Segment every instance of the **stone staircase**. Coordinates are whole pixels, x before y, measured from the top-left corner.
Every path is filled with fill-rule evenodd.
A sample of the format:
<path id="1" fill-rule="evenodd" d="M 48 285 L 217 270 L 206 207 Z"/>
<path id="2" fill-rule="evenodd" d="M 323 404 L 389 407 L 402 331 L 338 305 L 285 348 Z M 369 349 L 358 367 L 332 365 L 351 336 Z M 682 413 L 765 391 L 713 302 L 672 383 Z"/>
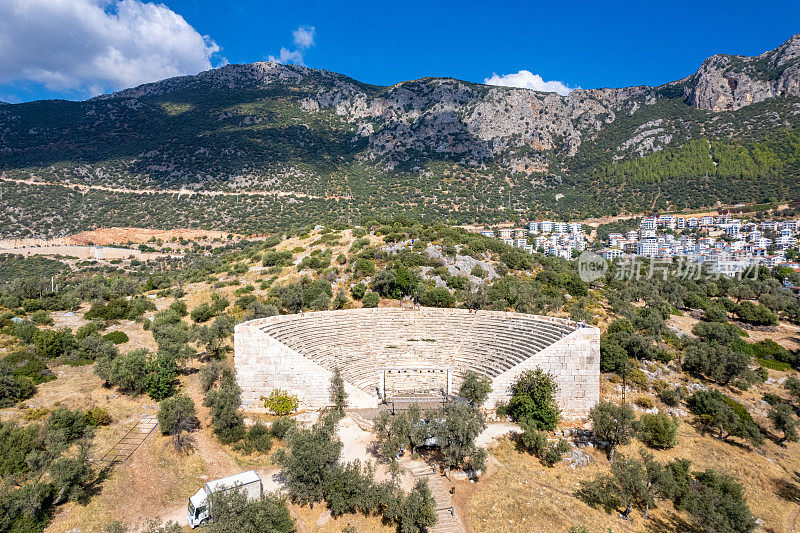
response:
<path id="1" fill-rule="evenodd" d="M 455 511 L 445 478 L 442 474 L 437 474 L 432 466 L 425 464 L 410 464 L 406 466 L 416 481 L 418 479 L 426 479 L 430 490 L 436 502 L 436 510 L 438 519 L 436 524 L 430 529 L 430 533 L 461 533 L 465 530 L 455 515 Z"/>

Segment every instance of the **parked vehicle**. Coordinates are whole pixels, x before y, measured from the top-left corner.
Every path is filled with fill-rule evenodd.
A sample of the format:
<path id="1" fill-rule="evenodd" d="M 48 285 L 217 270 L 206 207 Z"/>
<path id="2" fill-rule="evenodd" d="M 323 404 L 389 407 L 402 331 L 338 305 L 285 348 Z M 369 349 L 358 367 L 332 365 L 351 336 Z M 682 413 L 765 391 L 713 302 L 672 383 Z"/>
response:
<path id="1" fill-rule="evenodd" d="M 248 499 L 260 498 L 263 491 L 262 481 L 256 472 L 252 470 L 208 482 L 189 499 L 187 510 L 187 516 L 190 527 L 194 528 L 208 521 L 212 515 L 211 510 L 213 495 L 236 489 L 242 491 Z"/>

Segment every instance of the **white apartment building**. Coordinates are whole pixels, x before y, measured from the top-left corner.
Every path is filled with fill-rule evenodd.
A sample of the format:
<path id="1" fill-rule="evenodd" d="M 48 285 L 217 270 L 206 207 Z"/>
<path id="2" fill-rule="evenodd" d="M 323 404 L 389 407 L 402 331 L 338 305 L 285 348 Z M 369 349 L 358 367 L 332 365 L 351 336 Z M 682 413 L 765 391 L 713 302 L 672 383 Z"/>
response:
<path id="1" fill-rule="evenodd" d="M 640 228 L 644 230 L 655 230 L 657 226 L 657 219 L 654 217 L 647 217 L 642 220 L 640 224 Z"/>
<path id="2" fill-rule="evenodd" d="M 765 221 L 760 223 L 760 225 L 763 230 L 769 230 L 776 231 L 778 228 L 778 223 L 775 221 Z"/>
<path id="3" fill-rule="evenodd" d="M 727 235 L 734 236 L 739 235 L 741 231 L 740 225 L 736 223 L 731 223 L 725 227 L 725 231 Z"/>
<path id="4" fill-rule="evenodd" d="M 602 257 L 607 260 L 612 260 L 624 257 L 625 253 L 621 250 L 616 248 L 606 248 L 598 251 L 597 253 Z"/>
<path id="5" fill-rule="evenodd" d="M 637 243 L 636 254 L 644 256 L 654 256 L 658 254 L 659 246 L 659 242 L 655 239 L 649 238 L 641 240 Z"/>

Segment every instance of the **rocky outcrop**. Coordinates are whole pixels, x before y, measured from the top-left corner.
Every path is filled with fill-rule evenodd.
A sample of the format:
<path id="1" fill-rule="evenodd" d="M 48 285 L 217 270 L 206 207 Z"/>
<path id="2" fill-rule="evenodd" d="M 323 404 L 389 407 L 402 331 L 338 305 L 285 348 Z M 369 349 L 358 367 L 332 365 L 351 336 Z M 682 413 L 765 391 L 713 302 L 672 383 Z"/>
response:
<path id="1" fill-rule="evenodd" d="M 773 97 L 800 96 L 800 35 L 796 35 L 777 49 L 755 57 L 716 55 L 705 61 L 697 72 L 688 78 L 657 88 L 643 86 L 613 89 L 576 90 L 565 96 L 522 89 L 486 86 L 448 78 L 427 78 L 384 87 L 366 85 L 339 74 L 300 66 L 263 62 L 244 65 L 229 65 L 192 76 L 174 78 L 99 97 L 98 100 L 123 99 L 129 108 L 137 99 L 176 92 L 249 90 L 283 86 L 298 94 L 295 104 L 305 113 L 332 113 L 352 125 L 353 142 L 366 137 L 369 147 L 357 156 L 362 160 L 381 163 L 387 170 L 410 161 L 421 154 L 474 166 L 496 161 L 509 171 L 526 174 L 545 173 L 548 168 L 548 152 L 574 156 L 584 140 L 616 120 L 618 113 L 631 114 L 668 93 L 683 92 L 685 102 L 697 108 L 716 112 L 732 110 Z M 674 133 L 660 124 L 654 128 L 639 128 L 617 148 L 616 160 L 632 153 L 640 157 L 669 145 Z M 256 123 L 261 119 L 241 117 L 241 126 Z"/>
<path id="2" fill-rule="evenodd" d="M 755 57 L 716 55 L 706 59 L 696 73 L 685 80 L 686 84 L 685 95 L 687 103 L 698 108 L 717 112 L 736 109 L 771 98 L 785 96 L 800 96 L 800 34 L 797 34 L 778 48 Z"/>
<path id="3" fill-rule="evenodd" d="M 769 99 L 800 96 L 800 38 L 798 34 L 775 50 L 756 57 L 717 55 L 706 60 L 694 75 L 660 87 L 577 89 L 565 96 L 516 88 L 490 86 L 449 78 L 426 78 L 383 87 L 365 84 L 335 72 L 269 62 L 226 66 L 194 75 L 163 80 L 81 102 L 51 102 L 53 116 L 63 113 L 63 120 L 44 120 L 38 104 L 0 105 L 0 152 L 10 168 L 73 160 L 66 172 L 82 182 L 168 186 L 229 186 L 235 188 L 280 187 L 309 195 L 334 190 L 318 182 L 332 180 L 331 173 L 356 166 L 376 175 L 411 172 L 435 180 L 471 180 L 502 180 L 503 186 L 540 188 L 560 184 L 562 178 L 595 176 L 606 164 L 643 157 L 658 151 L 677 149 L 700 134 L 735 136 L 741 126 L 729 111 Z M 787 99 L 753 120 L 751 127 L 791 129 L 794 103 Z M 436 196 L 441 185 L 413 192 L 423 202 Z M 689 106 L 720 114 L 709 122 Z M 97 141 L 112 138 L 125 140 L 121 145 Z M 483 193 L 469 184 L 469 198 Z M 54 166 L 46 173 L 59 173 Z"/>

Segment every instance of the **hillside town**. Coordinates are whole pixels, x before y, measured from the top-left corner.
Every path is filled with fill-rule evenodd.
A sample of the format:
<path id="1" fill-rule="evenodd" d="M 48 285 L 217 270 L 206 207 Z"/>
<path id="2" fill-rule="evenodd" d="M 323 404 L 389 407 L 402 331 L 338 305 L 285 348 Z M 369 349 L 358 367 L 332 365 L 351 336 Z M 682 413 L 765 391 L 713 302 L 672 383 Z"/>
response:
<path id="1" fill-rule="evenodd" d="M 592 249 L 603 258 L 611 261 L 633 256 L 672 260 L 676 257 L 688 262 L 707 265 L 712 272 L 729 276 L 740 275 L 755 265 L 762 265 L 768 268 L 789 268 L 800 272 L 800 258 L 797 235 L 800 230 L 800 219 L 782 221 L 766 220 L 760 221 L 737 218 L 728 214 L 720 215 L 685 216 L 669 214 L 644 217 L 637 228 L 624 232 L 615 232 L 602 239 L 578 222 L 542 221 L 530 221 L 527 229 L 519 228 L 484 229 L 480 232 L 485 236 L 498 238 L 507 244 L 523 249 L 529 253 L 537 252 L 570 259 L 587 249 Z"/>

